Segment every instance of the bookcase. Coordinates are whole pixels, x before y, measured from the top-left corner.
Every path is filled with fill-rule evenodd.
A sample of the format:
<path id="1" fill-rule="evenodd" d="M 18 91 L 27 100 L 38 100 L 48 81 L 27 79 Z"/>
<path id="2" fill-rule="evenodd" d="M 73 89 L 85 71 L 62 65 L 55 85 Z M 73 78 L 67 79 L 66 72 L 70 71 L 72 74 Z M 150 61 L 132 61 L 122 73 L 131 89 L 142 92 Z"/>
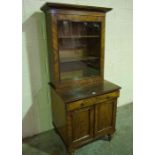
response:
<path id="1" fill-rule="evenodd" d="M 120 92 L 120 86 L 112 83 L 104 79 L 104 62 L 105 54 L 104 56 L 105 44 L 105 21 L 106 13 L 111 10 L 111 8 L 63 4 L 51 3 L 47 3 L 40 9 L 45 13 L 47 34 L 48 54 L 50 77 L 49 83 L 51 87 L 53 126 L 64 142 L 69 153 L 73 154 L 75 149 L 96 139 L 106 137 L 110 140 L 112 135 L 115 131 L 115 126 L 117 102 Z"/>

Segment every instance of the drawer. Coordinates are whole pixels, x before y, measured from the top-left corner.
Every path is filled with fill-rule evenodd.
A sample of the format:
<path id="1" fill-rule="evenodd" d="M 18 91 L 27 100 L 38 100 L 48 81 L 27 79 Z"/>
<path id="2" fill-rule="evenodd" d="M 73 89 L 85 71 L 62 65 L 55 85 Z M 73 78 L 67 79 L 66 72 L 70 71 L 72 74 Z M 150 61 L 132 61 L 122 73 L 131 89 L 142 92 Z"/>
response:
<path id="1" fill-rule="evenodd" d="M 111 99 L 116 98 L 119 96 L 119 91 L 115 91 L 117 92 L 114 92 L 102 95 L 96 97 L 96 103 L 104 102 Z"/>
<path id="2" fill-rule="evenodd" d="M 96 98 L 94 97 L 92 97 L 88 99 L 85 99 L 77 101 L 67 104 L 67 110 L 69 111 L 81 108 L 93 105 L 94 103 L 95 105 Z"/>
<path id="3" fill-rule="evenodd" d="M 89 106 L 102 102 L 104 102 L 111 99 L 116 98 L 119 96 L 119 91 L 115 91 L 117 92 L 114 92 L 98 96 L 90 97 L 90 98 L 77 101 L 70 103 L 67 104 L 67 110 L 69 111 L 85 107 Z"/>

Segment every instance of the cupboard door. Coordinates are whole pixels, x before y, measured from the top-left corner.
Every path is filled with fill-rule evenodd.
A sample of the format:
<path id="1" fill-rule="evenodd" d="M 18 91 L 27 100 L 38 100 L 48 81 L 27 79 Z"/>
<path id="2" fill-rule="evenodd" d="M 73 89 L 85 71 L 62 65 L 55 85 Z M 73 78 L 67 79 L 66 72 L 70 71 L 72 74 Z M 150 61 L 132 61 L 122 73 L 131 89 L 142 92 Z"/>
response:
<path id="1" fill-rule="evenodd" d="M 110 100 L 112 101 L 108 101 L 101 103 L 95 105 L 95 137 L 96 137 L 107 134 L 112 134 L 115 130 L 115 125 L 116 109 L 117 104 L 116 100 Z"/>
<path id="2" fill-rule="evenodd" d="M 82 141 L 88 140 L 92 138 L 93 138 L 93 132 L 94 116 L 94 108 L 92 107 L 87 107 L 89 108 L 84 108 L 74 111 L 73 110 L 70 114 L 70 122 L 71 126 L 70 131 L 70 142 L 76 144 Z"/>

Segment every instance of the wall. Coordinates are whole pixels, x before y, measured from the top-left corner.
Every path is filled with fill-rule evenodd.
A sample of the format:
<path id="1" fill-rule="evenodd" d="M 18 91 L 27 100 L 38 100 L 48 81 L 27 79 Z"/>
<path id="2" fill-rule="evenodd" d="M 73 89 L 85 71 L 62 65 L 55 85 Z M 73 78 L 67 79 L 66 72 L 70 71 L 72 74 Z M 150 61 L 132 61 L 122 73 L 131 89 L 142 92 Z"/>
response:
<path id="1" fill-rule="evenodd" d="M 52 120 L 51 117 L 51 110 L 49 88 L 47 84 L 49 80 L 49 75 L 47 67 L 47 49 L 46 42 L 45 23 L 44 14 L 40 11 L 40 7 L 47 1 L 44 0 L 23 0 L 23 100 L 22 104 L 23 117 L 22 115 L 23 123 L 23 137 L 32 136 L 32 135 L 54 128 L 51 124 Z M 115 8 L 107 14 L 106 31 L 105 73 L 105 79 L 116 83 L 122 87 L 121 93 L 121 97 L 119 99 L 118 106 L 120 106 L 132 102 L 132 10 L 132 0 L 98 0 L 94 1 L 86 0 L 65 0 L 65 3 L 78 4 L 83 5 L 102 6 Z M 61 0 L 51 1 L 52 2 L 64 2 Z"/>

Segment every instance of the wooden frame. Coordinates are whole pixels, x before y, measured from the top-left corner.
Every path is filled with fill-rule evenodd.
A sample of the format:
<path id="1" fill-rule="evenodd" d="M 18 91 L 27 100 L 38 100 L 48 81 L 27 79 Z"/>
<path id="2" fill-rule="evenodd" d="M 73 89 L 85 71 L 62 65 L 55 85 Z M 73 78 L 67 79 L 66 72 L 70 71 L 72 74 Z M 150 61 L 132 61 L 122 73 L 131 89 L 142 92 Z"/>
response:
<path id="1" fill-rule="evenodd" d="M 60 63 L 59 56 L 59 52 L 54 52 L 55 56 L 55 62 L 54 67 L 57 72 L 57 80 L 59 84 L 55 87 L 61 88 L 62 87 L 73 85 L 79 84 L 78 85 L 86 83 L 90 83 L 98 81 L 102 81 L 103 79 L 103 72 L 104 52 L 104 45 L 102 45 L 102 43 L 104 40 L 104 34 L 102 34 L 103 30 L 101 33 L 101 42 L 100 59 L 100 76 L 92 77 L 86 77 L 80 80 L 75 81 L 71 80 L 66 80 L 68 81 L 61 82 L 60 77 L 60 69 L 59 65 Z M 57 25 L 57 21 L 60 20 L 68 20 L 81 22 L 83 21 L 88 22 L 97 22 L 95 21 L 101 22 L 101 25 L 104 25 L 104 16 L 102 17 L 91 16 L 85 15 L 67 15 L 57 14 L 54 20 L 55 25 Z M 53 38 L 55 42 L 58 42 L 58 33 L 57 31 L 53 37 Z M 59 51 L 59 48 L 57 43 L 55 43 L 54 50 Z M 53 26 L 53 30 L 58 31 L 56 26 Z"/>
<path id="2" fill-rule="evenodd" d="M 55 9 L 55 8 L 48 11 L 46 13 L 46 19 L 47 17 L 46 23 L 47 31 L 48 37 L 47 35 L 48 41 L 48 46 L 49 60 L 50 58 L 49 63 L 51 76 L 51 84 L 57 89 L 61 89 L 65 87 L 70 87 L 78 85 L 86 85 L 94 83 L 98 83 L 104 80 L 104 57 L 105 29 L 105 13 L 98 12 L 84 11 L 75 10 Z M 60 65 L 59 56 L 59 52 L 58 35 L 57 20 L 69 20 L 74 21 L 97 22 L 101 22 L 101 27 L 100 56 L 100 75 L 98 76 L 89 77 L 85 77 L 79 80 L 69 80 L 62 82 L 61 83 L 60 76 L 60 69 L 59 65 Z"/>

